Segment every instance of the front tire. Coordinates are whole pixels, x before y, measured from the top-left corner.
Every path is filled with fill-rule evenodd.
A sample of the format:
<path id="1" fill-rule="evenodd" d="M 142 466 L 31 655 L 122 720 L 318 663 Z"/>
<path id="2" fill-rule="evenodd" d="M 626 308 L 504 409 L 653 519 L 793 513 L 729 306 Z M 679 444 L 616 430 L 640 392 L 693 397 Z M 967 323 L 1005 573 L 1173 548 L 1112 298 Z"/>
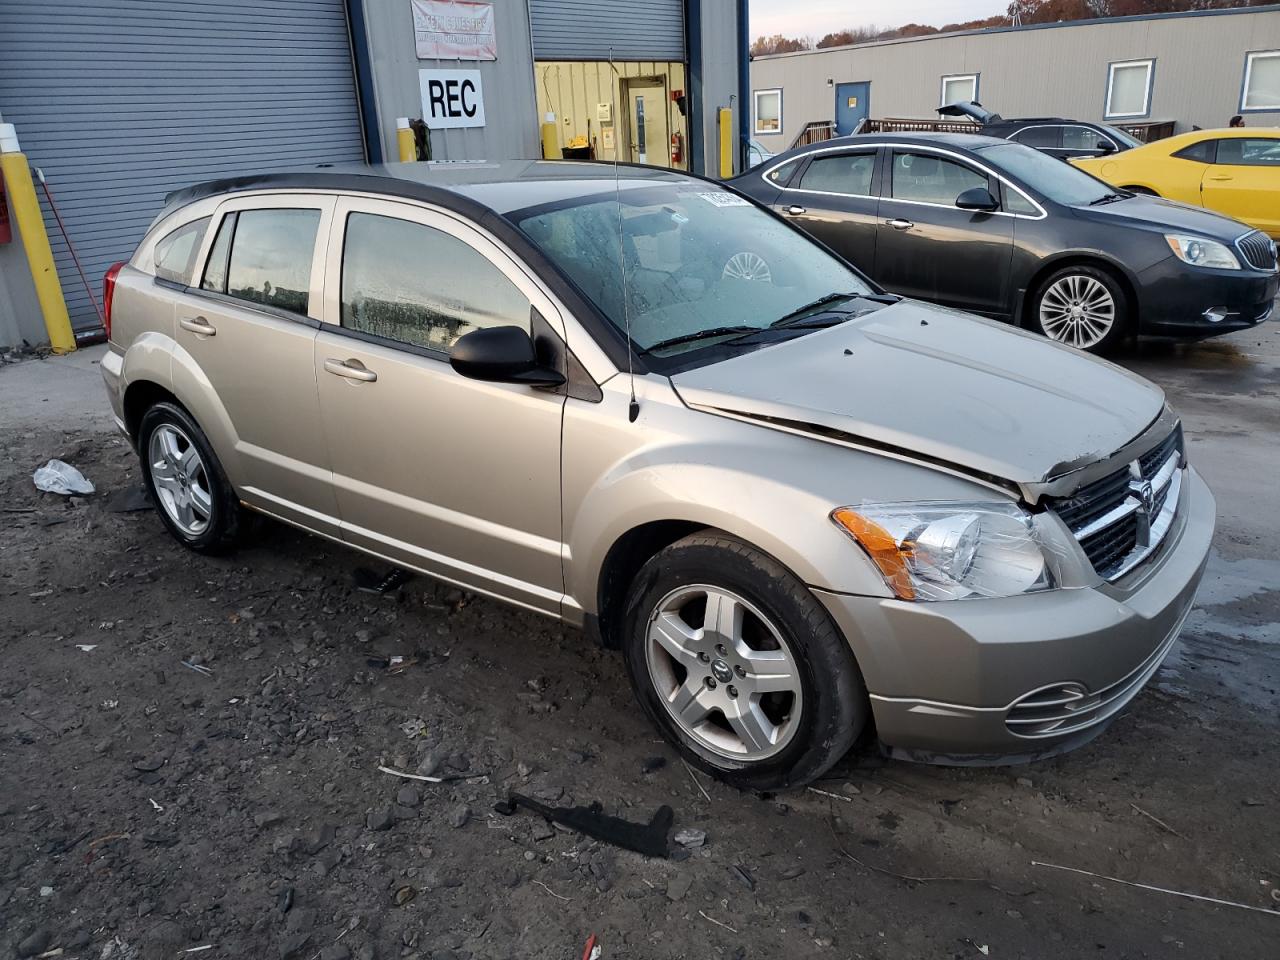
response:
<path id="1" fill-rule="evenodd" d="M 241 509 L 235 492 L 203 431 L 184 409 L 174 403 L 160 402 L 149 408 L 141 419 L 138 436 L 138 449 L 145 484 L 163 523 L 173 537 L 184 546 L 198 553 L 217 554 L 228 552 L 237 542 L 241 527 Z"/>
<path id="2" fill-rule="evenodd" d="M 1127 335 L 1131 324 L 1129 299 L 1120 283 L 1111 273 L 1095 267 L 1081 264 L 1062 268 L 1049 275 L 1037 288 L 1031 302 L 1031 323 L 1049 339 L 1086 351 L 1100 353 L 1110 349 Z"/>
<path id="3" fill-rule="evenodd" d="M 769 790 L 800 786 L 820 776 L 846 753 L 866 725 L 870 707 L 860 671 L 840 631 L 808 588 L 780 564 L 737 538 L 707 530 L 666 547 L 645 564 L 628 590 L 623 651 L 634 691 L 649 718 L 689 761 L 724 781 L 743 789 Z"/>

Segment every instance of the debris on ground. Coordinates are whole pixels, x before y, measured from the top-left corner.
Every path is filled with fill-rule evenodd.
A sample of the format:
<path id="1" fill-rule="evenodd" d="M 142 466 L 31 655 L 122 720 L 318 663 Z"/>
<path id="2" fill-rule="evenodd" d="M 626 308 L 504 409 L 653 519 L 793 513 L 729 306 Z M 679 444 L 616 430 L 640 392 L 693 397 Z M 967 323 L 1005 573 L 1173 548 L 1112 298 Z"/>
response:
<path id="1" fill-rule="evenodd" d="M 646 856 L 657 858 L 668 858 L 668 834 L 675 818 L 672 807 L 661 805 L 647 824 L 639 824 L 603 813 L 601 804 L 596 802 L 586 807 L 553 807 L 518 793 L 510 793 L 507 801 L 495 804 L 494 811 L 504 816 L 512 816 L 520 806 L 540 815 L 550 822 L 560 824 L 585 835 Z"/>
<path id="2" fill-rule="evenodd" d="M 119 491 L 107 501 L 105 509 L 111 513 L 128 513 L 154 510 L 154 504 L 145 486 L 135 485 Z"/>
<path id="3" fill-rule="evenodd" d="M 380 595 L 388 594 L 409 582 L 413 577 L 413 573 L 406 569 L 398 567 L 392 567 L 386 574 L 380 575 L 366 567 L 357 567 L 353 573 L 353 579 L 358 589 L 363 592 Z"/>
<path id="4" fill-rule="evenodd" d="M 94 494 L 96 488 L 79 470 L 61 460 L 52 459 L 35 471 L 32 478 L 36 488 L 42 491 L 66 496 Z"/>

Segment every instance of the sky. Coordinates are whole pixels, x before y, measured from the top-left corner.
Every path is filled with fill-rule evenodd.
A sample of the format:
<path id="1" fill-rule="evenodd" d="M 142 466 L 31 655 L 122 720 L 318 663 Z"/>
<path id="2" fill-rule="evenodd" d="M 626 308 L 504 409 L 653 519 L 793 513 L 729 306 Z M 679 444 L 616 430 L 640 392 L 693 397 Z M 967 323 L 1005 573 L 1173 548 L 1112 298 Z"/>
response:
<path id="1" fill-rule="evenodd" d="M 889 28 L 911 23 L 924 23 L 939 27 L 946 23 L 961 22 L 1005 13 L 1009 0 L 750 0 L 750 33 L 752 38 L 779 33 L 791 37 L 811 36 L 818 40 L 826 33 L 852 26 L 876 25 Z"/>

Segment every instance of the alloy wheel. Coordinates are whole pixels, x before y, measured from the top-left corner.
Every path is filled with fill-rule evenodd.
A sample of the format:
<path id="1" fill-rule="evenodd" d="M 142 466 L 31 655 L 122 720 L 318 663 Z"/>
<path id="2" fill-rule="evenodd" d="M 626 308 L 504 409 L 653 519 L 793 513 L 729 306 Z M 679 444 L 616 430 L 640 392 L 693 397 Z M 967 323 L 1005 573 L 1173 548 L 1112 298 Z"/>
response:
<path id="1" fill-rule="evenodd" d="M 681 729 L 702 748 L 717 755 L 739 761 L 760 761 L 780 752 L 794 737 L 800 720 L 803 694 L 799 672 L 792 652 L 775 625 L 747 600 L 725 588 L 701 584 L 680 587 L 666 595 L 653 609 L 647 626 L 645 652 L 649 675 L 662 704 Z"/>
<path id="2" fill-rule="evenodd" d="M 1042 330 L 1050 338 L 1080 349 L 1087 349 L 1097 345 L 1110 333 L 1116 322 L 1116 304 L 1114 296 L 1102 282 L 1088 275 L 1073 274 L 1060 278 L 1045 290 L 1039 305 L 1039 319 Z"/>
<path id="3" fill-rule="evenodd" d="M 184 431 L 172 423 L 162 423 L 152 432 L 148 445 L 148 460 L 151 477 L 161 508 L 184 535 L 191 538 L 200 537 L 208 528 L 212 514 L 212 496 L 207 472 L 198 450 Z"/>
<path id="4" fill-rule="evenodd" d="M 752 252 L 745 251 L 734 254 L 725 264 L 722 273 L 723 279 L 735 279 L 765 282 L 772 282 L 771 270 L 767 262 L 760 256 Z"/>

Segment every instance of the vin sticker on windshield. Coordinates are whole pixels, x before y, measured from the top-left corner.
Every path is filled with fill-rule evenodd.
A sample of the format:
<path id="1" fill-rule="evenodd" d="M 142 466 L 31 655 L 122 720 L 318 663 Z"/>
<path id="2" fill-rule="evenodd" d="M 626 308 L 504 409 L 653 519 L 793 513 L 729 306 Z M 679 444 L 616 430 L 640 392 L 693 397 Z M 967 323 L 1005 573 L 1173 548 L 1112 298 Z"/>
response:
<path id="1" fill-rule="evenodd" d="M 750 206 L 748 201 L 734 194 L 726 192 L 715 192 L 713 193 L 701 193 L 697 195 L 707 202 L 719 207 L 736 206 Z"/>

